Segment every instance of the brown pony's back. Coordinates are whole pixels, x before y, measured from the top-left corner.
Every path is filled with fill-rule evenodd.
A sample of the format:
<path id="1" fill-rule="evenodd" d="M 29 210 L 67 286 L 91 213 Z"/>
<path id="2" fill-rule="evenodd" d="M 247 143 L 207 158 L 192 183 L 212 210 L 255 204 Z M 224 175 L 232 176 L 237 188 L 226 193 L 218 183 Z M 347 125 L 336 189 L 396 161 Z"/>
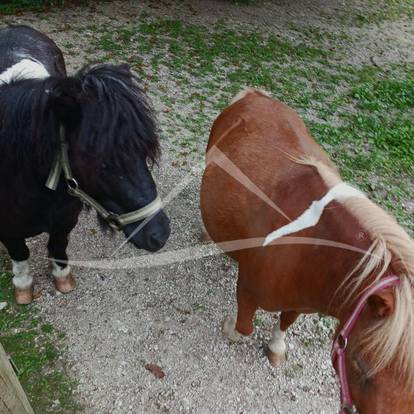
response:
<path id="1" fill-rule="evenodd" d="M 292 109 L 260 92 L 249 90 L 244 97 L 234 103 L 218 117 L 212 128 L 207 155 L 207 164 L 202 183 L 201 194 L 201 208 L 203 220 L 209 235 L 216 242 L 265 237 L 270 232 L 287 224 L 306 210 L 312 202 L 326 195 L 328 187 L 315 168 L 292 161 L 292 157 L 310 156 L 320 160 L 335 172 L 335 168 L 325 153 L 309 134 L 300 118 Z M 330 264 L 331 250 L 311 245 L 295 245 L 271 246 L 264 248 L 260 245 L 256 248 L 230 252 L 230 256 L 239 261 L 243 283 L 248 291 L 255 290 L 254 302 L 257 306 L 270 311 L 282 310 L 285 306 L 310 309 L 322 302 L 319 294 L 326 291 L 325 277 L 338 278 L 345 276 L 331 274 Z M 320 238 L 346 243 L 360 226 L 344 208 L 334 202 L 335 211 L 328 210 L 317 228 L 312 228 L 299 232 L 298 236 Z M 215 161 L 217 150 L 226 157 L 276 204 L 289 219 L 277 211 L 232 175 L 223 170 Z M 359 256 L 351 252 L 339 257 L 337 261 L 345 261 L 346 272 L 350 271 Z M 348 222 L 348 230 L 339 233 L 334 224 L 338 210 L 342 210 L 343 219 Z M 299 300 L 293 295 L 285 295 L 299 286 L 307 291 L 305 301 Z M 369 248 L 369 242 L 361 240 L 361 248 Z M 313 260 L 313 268 L 309 269 L 306 264 Z M 303 263 L 298 261 L 299 257 L 303 259 Z"/>
<path id="2" fill-rule="evenodd" d="M 214 156 L 209 158 L 209 149 L 216 147 L 225 154 L 261 189 L 273 200 L 277 200 L 277 204 L 290 218 L 294 218 L 304 210 L 312 200 L 324 194 L 326 187 L 317 173 L 308 167 L 298 167 L 288 156 L 301 157 L 305 155 L 311 155 L 325 163 L 335 170 L 336 168 L 310 135 L 296 112 L 281 102 L 272 99 L 262 92 L 251 90 L 247 90 L 244 96 L 222 112 L 213 124 L 207 149 L 207 165 L 203 180 L 203 186 L 208 187 L 211 180 L 218 180 L 222 188 L 226 188 L 227 197 L 223 198 L 219 191 L 215 192 L 202 193 L 202 204 L 215 205 L 218 213 L 222 212 L 222 219 L 227 221 L 225 228 L 229 230 L 228 234 L 223 234 L 223 226 L 218 222 L 210 223 L 209 218 L 205 217 L 210 234 L 215 241 L 232 240 L 239 238 L 263 236 L 288 222 L 286 218 L 276 212 L 259 198 L 214 163 Z M 308 184 L 306 189 L 299 184 L 304 181 Z M 217 226 L 221 229 L 217 232 L 213 229 Z M 233 193 L 235 200 L 231 199 Z"/>

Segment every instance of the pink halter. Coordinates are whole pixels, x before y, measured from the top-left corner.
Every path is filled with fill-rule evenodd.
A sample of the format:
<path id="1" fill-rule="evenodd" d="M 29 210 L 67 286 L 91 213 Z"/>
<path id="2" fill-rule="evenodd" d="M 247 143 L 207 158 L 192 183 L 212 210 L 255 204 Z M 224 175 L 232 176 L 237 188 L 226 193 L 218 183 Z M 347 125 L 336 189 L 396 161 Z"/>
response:
<path id="1" fill-rule="evenodd" d="M 331 356 L 332 362 L 338 376 L 341 389 L 341 407 L 340 414 L 355 414 L 357 411 L 354 405 L 351 395 L 347 377 L 345 361 L 345 353 L 347 346 L 349 336 L 366 304 L 369 297 L 375 293 L 397 284 L 401 281 L 398 276 L 389 276 L 382 279 L 372 286 L 365 290 L 353 312 L 335 339 L 332 346 Z"/>

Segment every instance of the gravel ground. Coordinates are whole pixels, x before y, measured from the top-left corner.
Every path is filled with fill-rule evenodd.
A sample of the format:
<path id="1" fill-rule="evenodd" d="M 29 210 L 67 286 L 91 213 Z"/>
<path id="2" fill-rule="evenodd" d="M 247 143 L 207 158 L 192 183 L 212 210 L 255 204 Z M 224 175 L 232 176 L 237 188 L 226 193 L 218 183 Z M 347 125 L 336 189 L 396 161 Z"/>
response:
<path id="1" fill-rule="evenodd" d="M 230 344 L 221 334 L 221 321 L 235 306 L 236 266 L 226 257 L 219 255 L 157 267 L 116 270 L 76 269 L 78 289 L 66 296 L 55 293 L 46 274 L 45 237 L 40 236 L 29 241 L 33 256 L 33 267 L 38 285 L 45 289 L 37 304 L 43 318 L 67 334 L 65 354 L 72 376 L 79 381 L 78 396 L 87 413 L 189 412 L 206 413 L 336 413 L 338 408 L 338 390 L 329 359 L 330 338 L 332 327 L 328 320 L 311 317 L 301 318 L 288 333 L 288 361 L 282 366 L 274 370 L 263 354 L 263 344 L 269 340 L 274 316 L 258 312 L 256 334 L 241 345 Z M 359 66 L 369 63 L 413 62 L 413 25 L 406 21 L 386 22 L 347 29 L 347 16 L 352 12 L 364 13 L 366 6 L 362 0 L 349 2 L 313 1 L 295 2 L 290 1 L 260 2 L 256 5 L 235 7 L 231 2 L 205 0 L 201 1 L 115 2 L 84 8 L 67 9 L 38 16 L 30 14 L 6 18 L 8 22 L 27 23 L 48 33 L 64 49 L 69 41 L 72 45 L 67 61 L 70 72 L 85 62 L 85 35 L 72 30 L 72 25 L 92 22 L 116 26 L 134 19 L 143 12 L 155 16 L 169 17 L 208 27 L 218 21 L 225 21 L 228 26 L 254 26 L 259 31 L 272 31 L 294 41 L 301 41 L 300 31 L 292 29 L 292 25 L 321 28 L 346 33 L 352 40 L 343 43 L 342 59 L 344 63 Z M 172 221 L 172 236 L 164 251 L 197 245 L 200 226 L 199 199 L 200 172 L 196 170 L 192 181 L 166 209 Z M 110 236 L 99 232 L 94 215 L 84 213 L 72 236 L 69 250 L 70 258 L 80 260 L 107 258 L 122 241 L 121 235 Z M 156 173 L 161 195 L 167 195 L 191 170 L 191 159 L 177 165 L 177 153 L 168 139 L 163 141 L 163 159 Z M 147 363 L 159 364 L 165 374 L 164 379 L 158 379 L 144 368 Z M 130 257 L 144 255 L 127 246 L 116 257 Z M 170 93 L 186 93 L 175 91 L 176 86 L 165 73 L 164 85 Z M 163 124 L 163 103 L 154 95 L 154 103 Z"/>

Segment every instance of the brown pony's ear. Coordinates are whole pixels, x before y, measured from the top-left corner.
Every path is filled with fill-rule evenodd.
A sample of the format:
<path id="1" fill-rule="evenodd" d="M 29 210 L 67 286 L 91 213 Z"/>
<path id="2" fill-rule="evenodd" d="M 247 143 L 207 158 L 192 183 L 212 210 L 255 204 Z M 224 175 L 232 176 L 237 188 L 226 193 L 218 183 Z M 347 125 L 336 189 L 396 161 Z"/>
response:
<path id="1" fill-rule="evenodd" d="M 394 311 L 395 305 L 395 301 L 393 293 L 391 289 L 387 289 L 387 290 L 377 293 L 369 297 L 368 301 L 368 305 L 374 317 L 387 317 L 391 315 Z"/>

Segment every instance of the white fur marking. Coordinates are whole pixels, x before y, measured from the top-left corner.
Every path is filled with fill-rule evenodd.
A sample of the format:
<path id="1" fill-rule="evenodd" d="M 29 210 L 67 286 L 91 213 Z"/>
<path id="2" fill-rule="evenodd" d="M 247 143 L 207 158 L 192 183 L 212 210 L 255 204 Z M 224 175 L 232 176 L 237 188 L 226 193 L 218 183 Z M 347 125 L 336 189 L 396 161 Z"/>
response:
<path id="1" fill-rule="evenodd" d="M 258 89 L 250 88 L 246 88 L 238 93 L 232 100 L 230 104 L 231 105 L 247 96 L 248 94 L 257 92 L 261 94 L 266 96 L 271 97 L 271 95 L 265 91 Z"/>
<path id="2" fill-rule="evenodd" d="M 309 208 L 300 216 L 294 221 L 268 234 L 264 242 L 263 246 L 267 245 L 276 239 L 308 228 L 316 225 L 319 221 L 326 206 L 333 200 L 343 200 L 352 197 L 365 197 L 365 195 L 359 190 L 343 182 L 341 182 L 330 189 L 326 195 L 321 199 L 317 201 L 313 201 Z"/>
<path id="3" fill-rule="evenodd" d="M 17 81 L 25 79 L 42 79 L 50 76 L 48 72 L 43 65 L 39 62 L 35 61 L 31 59 L 22 59 L 22 60 L 10 67 L 6 70 L 0 74 L 0 84 L 7 84 L 13 81 Z"/>
<path id="4" fill-rule="evenodd" d="M 52 274 L 54 278 L 63 278 L 69 276 L 70 272 L 71 274 L 71 269 L 69 265 L 68 265 L 64 268 L 60 267 L 55 261 L 52 261 Z"/>
<path id="5" fill-rule="evenodd" d="M 243 335 L 239 333 L 236 329 L 236 323 L 237 319 L 235 315 L 231 315 L 226 318 L 223 324 L 223 334 L 229 339 L 234 342 L 236 342 L 240 341 L 243 337 Z"/>
<path id="6" fill-rule="evenodd" d="M 12 271 L 14 276 L 12 280 L 15 287 L 19 289 L 27 289 L 31 286 L 33 282 L 33 278 L 30 274 L 29 261 L 22 261 L 18 262 L 16 261 L 12 261 Z"/>
<path id="7" fill-rule="evenodd" d="M 280 356 L 283 356 L 286 352 L 285 336 L 285 332 L 280 330 L 280 321 L 278 324 L 274 326 L 272 333 L 272 337 L 268 345 L 269 348 L 271 352 Z"/>

